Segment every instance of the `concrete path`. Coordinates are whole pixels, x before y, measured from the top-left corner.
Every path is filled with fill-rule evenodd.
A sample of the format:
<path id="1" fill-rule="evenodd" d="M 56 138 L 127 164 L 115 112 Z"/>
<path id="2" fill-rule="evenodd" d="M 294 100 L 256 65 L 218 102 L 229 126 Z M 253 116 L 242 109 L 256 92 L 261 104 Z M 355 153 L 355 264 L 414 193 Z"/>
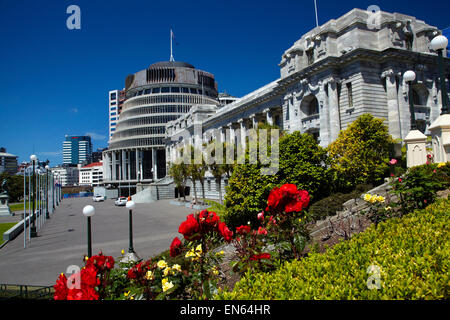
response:
<path id="1" fill-rule="evenodd" d="M 129 239 L 128 232 L 128 210 L 124 207 L 114 207 L 114 200 L 93 203 L 91 197 L 87 198 L 74 198 L 64 199 L 55 212 L 38 232 L 38 238 L 32 238 L 24 249 L 23 233 L 0 249 L 0 283 L 38 285 L 53 285 L 61 272 L 65 273 L 68 266 L 72 265 L 85 266 L 82 260 L 87 251 L 87 232 L 86 219 L 82 213 L 82 208 L 90 203 L 97 210 L 92 218 L 92 253 L 96 254 L 101 250 L 105 254 L 118 258 L 122 249 L 127 251 Z M 170 200 L 162 200 L 153 203 L 143 204 L 136 204 L 136 208 L 133 212 L 133 242 L 136 253 L 142 258 L 146 259 L 169 248 L 172 240 L 175 236 L 181 237 L 177 230 L 180 224 L 192 210 L 185 207 L 169 204 Z"/>

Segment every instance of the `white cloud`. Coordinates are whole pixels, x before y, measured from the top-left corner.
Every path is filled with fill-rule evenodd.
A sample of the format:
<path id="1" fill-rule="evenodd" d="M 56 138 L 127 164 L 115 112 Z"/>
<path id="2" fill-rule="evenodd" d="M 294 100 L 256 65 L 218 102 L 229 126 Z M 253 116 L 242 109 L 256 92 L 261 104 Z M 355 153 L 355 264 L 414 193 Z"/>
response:
<path id="1" fill-rule="evenodd" d="M 104 135 L 93 132 L 89 132 L 84 135 L 88 136 L 92 136 L 90 137 L 94 140 L 105 140 L 106 138 L 106 136 Z"/>
<path id="2" fill-rule="evenodd" d="M 38 155 L 49 156 L 55 156 L 62 155 L 62 151 L 61 150 L 59 151 L 53 151 L 43 152 L 39 152 L 35 153 Z"/>

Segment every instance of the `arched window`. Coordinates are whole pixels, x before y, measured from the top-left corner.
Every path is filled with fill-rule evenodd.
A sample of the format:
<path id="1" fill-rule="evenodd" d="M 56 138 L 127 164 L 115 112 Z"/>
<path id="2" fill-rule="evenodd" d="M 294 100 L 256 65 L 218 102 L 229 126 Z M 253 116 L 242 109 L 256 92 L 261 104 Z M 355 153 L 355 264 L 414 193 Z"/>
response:
<path id="1" fill-rule="evenodd" d="M 319 114 L 319 104 L 317 98 L 313 95 L 309 95 L 305 97 L 302 100 L 300 107 L 301 111 L 305 117 L 306 117 Z"/>

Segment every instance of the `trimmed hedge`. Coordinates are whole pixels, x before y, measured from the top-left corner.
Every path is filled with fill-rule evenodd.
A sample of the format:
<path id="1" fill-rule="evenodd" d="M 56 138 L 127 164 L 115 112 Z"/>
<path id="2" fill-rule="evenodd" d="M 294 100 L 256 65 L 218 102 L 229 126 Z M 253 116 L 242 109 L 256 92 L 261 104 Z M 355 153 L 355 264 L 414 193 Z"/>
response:
<path id="1" fill-rule="evenodd" d="M 373 225 L 363 232 L 330 248 L 324 253 L 311 253 L 308 257 L 298 261 L 287 262 L 279 269 L 272 273 L 247 273 L 235 286 L 233 292 L 221 292 L 217 298 L 222 299 L 448 299 L 450 279 L 449 273 L 450 253 L 449 229 L 450 223 L 450 200 L 446 199 L 437 202 L 422 210 L 418 210 L 401 218 L 393 218 L 379 224 L 377 228 Z M 370 265 L 375 265 L 381 268 L 381 289 L 368 289 L 367 281 L 370 276 L 367 272 Z"/>

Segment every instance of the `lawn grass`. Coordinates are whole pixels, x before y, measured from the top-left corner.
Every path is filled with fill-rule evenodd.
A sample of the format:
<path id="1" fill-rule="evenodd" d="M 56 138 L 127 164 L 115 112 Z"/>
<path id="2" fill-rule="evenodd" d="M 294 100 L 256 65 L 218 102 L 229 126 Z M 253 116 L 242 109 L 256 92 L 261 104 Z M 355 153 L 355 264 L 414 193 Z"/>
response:
<path id="1" fill-rule="evenodd" d="M 9 207 L 11 211 L 23 211 L 24 206 L 23 202 L 21 203 L 19 203 L 9 204 Z M 27 201 L 26 208 L 28 211 L 28 203 Z M 38 201 L 37 205 L 36 206 L 38 207 L 40 202 Z M 32 204 L 31 205 L 32 207 Z"/>
<path id="2" fill-rule="evenodd" d="M 3 233 L 5 232 L 15 225 L 18 222 L 14 222 L 10 223 L 0 223 L 0 234 L 1 236 L 0 241 L 0 245 L 4 242 L 3 237 Z"/>

